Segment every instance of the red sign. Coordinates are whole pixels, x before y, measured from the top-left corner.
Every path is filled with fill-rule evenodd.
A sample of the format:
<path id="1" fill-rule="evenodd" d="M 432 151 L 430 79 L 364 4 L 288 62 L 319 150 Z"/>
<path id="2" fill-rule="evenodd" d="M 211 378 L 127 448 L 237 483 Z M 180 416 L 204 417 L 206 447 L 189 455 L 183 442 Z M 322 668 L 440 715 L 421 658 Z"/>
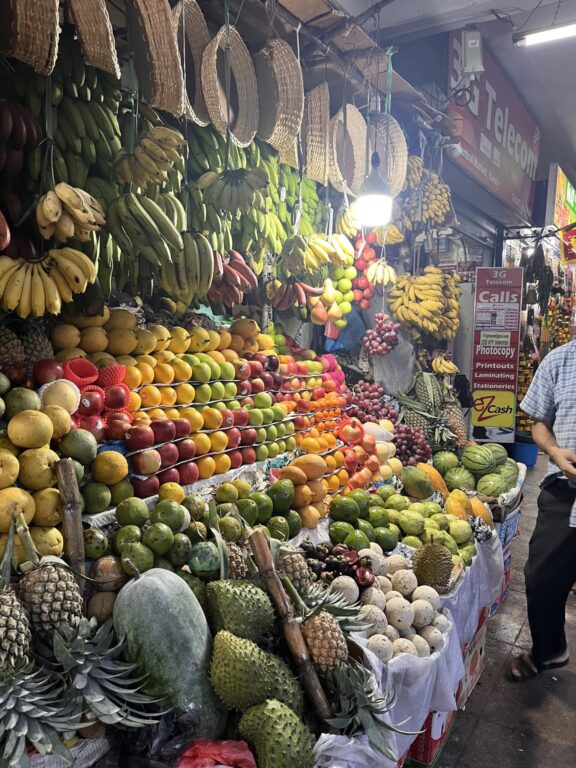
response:
<path id="1" fill-rule="evenodd" d="M 540 142 L 540 130 L 495 60 L 488 51 L 484 50 L 484 72 L 478 74 L 467 90 L 463 90 L 448 107 L 448 114 L 455 121 L 460 149 L 450 157 L 459 166 L 499 199 L 526 219 L 531 218 Z M 449 93 L 453 94 L 463 88 L 462 31 L 449 33 Z"/>
<path id="2" fill-rule="evenodd" d="M 558 233 L 560 238 L 560 246 L 562 261 L 563 264 L 570 265 L 576 265 L 576 228 L 565 230 Z"/>
<path id="3" fill-rule="evenodd" d="M 481 267 L 476 269 L 475 315 L 471 386 L 473 399 L 472 421 L 475 439 L 511 443 L 514 439 L 518 361 L 520 348 L 520 329 L 522 302 L 523 268 L 498 269 Z"/>

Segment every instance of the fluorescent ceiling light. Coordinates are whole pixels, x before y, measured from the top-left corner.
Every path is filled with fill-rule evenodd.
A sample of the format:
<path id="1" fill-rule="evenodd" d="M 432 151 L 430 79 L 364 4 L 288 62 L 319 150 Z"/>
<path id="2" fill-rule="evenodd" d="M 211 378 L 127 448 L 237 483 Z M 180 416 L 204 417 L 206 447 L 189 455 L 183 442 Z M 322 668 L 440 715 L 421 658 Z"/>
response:
<path id="1" fill-rule="evenodd" d="M 516 46 L 528 46 L 565 39 L 576 36 L 576 23 L 575 23 L 524 33 L 517 34 L 513 35 L 513 41 Z"/>

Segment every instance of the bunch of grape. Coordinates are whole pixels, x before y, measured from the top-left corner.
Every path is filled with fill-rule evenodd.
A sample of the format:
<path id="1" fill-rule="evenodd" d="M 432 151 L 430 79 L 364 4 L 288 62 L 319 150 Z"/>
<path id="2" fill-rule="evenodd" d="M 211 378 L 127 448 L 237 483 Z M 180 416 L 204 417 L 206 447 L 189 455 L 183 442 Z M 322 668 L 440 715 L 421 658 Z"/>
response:
<path id="1" fill-rule="evenodd" d="M 375 315 L 376 324 L 374 329 L 366 332 L 363 342 L 364 347 L 368 353 L 384 356 L 390 353 L 394 348 L 398 346 L 399 340 L 398 333 L 400 329 L 400 325 L 392 320 L 389 316 L 382 312 L 380 312 Z"/>
<path id="2" fill-rule="evenodd" d="M 395 401 L 385 395 L 385 391 L 382 385 L 365 381 L 359 381 L 352 389 L 352 407 L 348 410 L 347 415 L 356 417 L 362 422 L 376 422 L 382 419 L 387 419 L 395 424 L 398 416 L 398 408 L 394 406 Z"/>
<path id="3" fill-rule="evenodd" d="M 418 427 L 410 427 L 405 424 L 400 424 L 396 426 L 393 441 L 396 446 L 396 457 L 401 461 L 404 466 L 414 466 L 420 462 L 426 462 L 432 457 L 432 451 L 430 446 L 427 441 L 424 431 Z"/>

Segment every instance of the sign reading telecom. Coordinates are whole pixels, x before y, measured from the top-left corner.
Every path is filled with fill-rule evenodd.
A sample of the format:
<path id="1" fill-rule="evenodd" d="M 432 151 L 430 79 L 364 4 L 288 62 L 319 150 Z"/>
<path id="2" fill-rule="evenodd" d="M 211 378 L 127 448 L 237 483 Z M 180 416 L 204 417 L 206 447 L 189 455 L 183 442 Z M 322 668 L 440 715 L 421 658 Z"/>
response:
<path id="1" fill-rule="evenodd" d="M 527 219 L 531 217 L 540 144 L 540 130 L 495 60 L 488 51 L 484 50 L 484 72 L 477 74 L 469 89 L 467 103 L 449 103 L 448 114 L 455 121 L 462 154 L 451 158 L 460 167 L 504 203 Z M 449 93 L 453 92 L 462 86 L 462 31 L 449 33 Z"/>
<path id="2" fill-rule="evenodd" d="M 520 330 L 522 299 L 523 269 L 519 268 L 498 269 L 479 267 L 476 271 L 475 317 L 471 385 L 473 399 L 472 422 L 474 429 L 474 439 L 501 442 L 513 442 L 516 408 L 516 394 L 518 363 L 520 347 Z"/>

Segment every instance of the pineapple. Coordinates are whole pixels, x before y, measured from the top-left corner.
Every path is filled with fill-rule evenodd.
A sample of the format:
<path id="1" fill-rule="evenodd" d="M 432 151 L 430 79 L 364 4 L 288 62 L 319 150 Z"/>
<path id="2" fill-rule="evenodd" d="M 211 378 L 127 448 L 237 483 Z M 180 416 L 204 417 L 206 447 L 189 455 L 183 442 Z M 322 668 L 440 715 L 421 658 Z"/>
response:
<path id="1" fill-rule="evenodd" d="M 234 579 L 245 579 L 248 572 L 246 561 L 246 554 L 244 548 L 235 543 L 227 543 L 229 570 L 229 578 Z"/>
<path id="2" fill-rule="evenodd" d="M 468 442 L 468 433 L 462 409 L 458 401 L 451 396 L 446 398 L 444 407 L 441 414 L 443 420 L 454 435 L 455 435 L 454 444 L 456 448 L 464 448 Z"/>
<path id="3" fill-rule="evenodd" d="M 304 637 L 314 664 L 321 672 L 328 672 L 335 669 L 345 662 L 348 657 L 348 649 L 345 637 L 336 619 L 326 611 L 321 611 L 312 615 L 304 621 L 302 629 Z"/>
<path id="4" fill-rule="evenodd" d="M 35 363 L 40 360 L 50 359 L 54 359 L 54 351 L 50 341 L 46 335 L 39 326 L 27 326 L 25 332 L 20 335 L 20 339 L 24 353 L 25 363 L 26 363 L 28 375 L 31 375 Z"/>
<path id="5" fill-rule="evenodd" d="M 4 325 L 0 325 L 0 369 L 5 366 L 22 366 L 26 364 L 26 358 L 22 344 L 15 332 Z"/>
<path id="6" fill-rule="evenodd" d="M 19 515 L 17 532 L 25 550 L 28 562 L 23 564 L 22 569 L 25 573 L 19 584 L 19 597 L 28 611 L 34 630 L 41 634 L 48 634 L 63 626 L 76 623 L 82 616 L 83 599 L 79 588 L 71 571 L 63 561 L 53 557 L 40 560 L 24 517 Z"/>
<path id="7" fill-rule="evenodd" d="M 282 548 L 280 555 L 280 564 L 281 576 L 289 579 L 292 583 L 297 591 L 301 593 L 306 590 L 311 581 L 311 575 L 306 560 L 298 550 L 290 548 Z"/>
<path id="8" fill-rule="evenodd" d="M 14 535 L 14 522 L 12 521 L 4 554 L 0 567 L 0 676 L 7 672 L 26 665 L 31 637 L 28 615 L 10 585 L 10 561 L 12 554 Z"/>
<path id="9" fill-rule="evenodd" d="M 416 400 L 423 406 L 426 411 L 433 415 L 437 414 L 442 406 L 444 398 L 442 387 L 434 374 L 419 371 L 416 377 L 414 384 L 414 391 Z"/>

